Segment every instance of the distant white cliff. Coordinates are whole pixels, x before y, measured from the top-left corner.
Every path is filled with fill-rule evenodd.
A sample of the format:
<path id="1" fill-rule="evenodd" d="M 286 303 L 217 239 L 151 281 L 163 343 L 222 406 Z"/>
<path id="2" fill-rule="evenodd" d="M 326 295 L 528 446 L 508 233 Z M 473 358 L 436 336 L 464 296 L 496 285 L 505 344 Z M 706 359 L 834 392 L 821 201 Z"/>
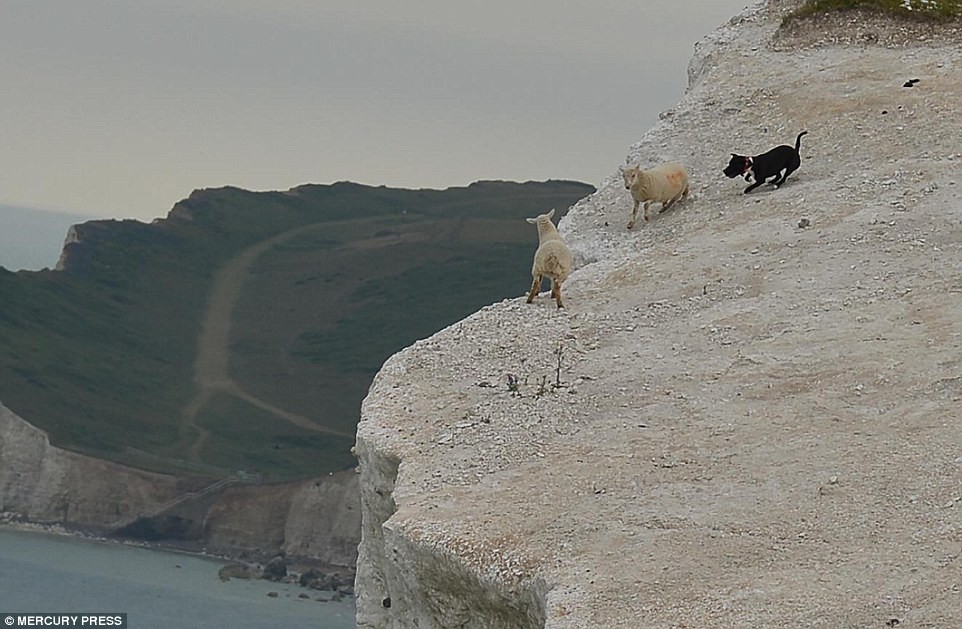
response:
<path id="1" fill-rule="evenodd" d="M 164 502 L 177 495 L 179 490 L 175 477 L 132 470 L 123 466 L 92 458 L 51 446 L 47 435 L 0 404 L 0 513 L 6 512 L 34 522 L 66 523 L 79 527 L 88 527 L 104 530 L 121 525 L 153 506 Z"/>
<path id="2" fill-rule="evenodd" d="M 0 515 L 15 521 L 53 525 L 103 536 L 143 518 L 160 514 L 166 505 L 182 504 L 184 498 L 198 493 L 197 480 L 147 472 L 51 446 L 47 434 L 0 404 Z M 202 534 L 199 540 L 208 551 L 228 555 L 268 555 L 281 552 L 292 558 L 304 558 L 343 568 L 348 575 L 356 562 L 357 531 L 359 527 L 358 475 L 352 470 L 305 481 L 268 485 L 226 484 L 195 510 L 188 511 Z"/>

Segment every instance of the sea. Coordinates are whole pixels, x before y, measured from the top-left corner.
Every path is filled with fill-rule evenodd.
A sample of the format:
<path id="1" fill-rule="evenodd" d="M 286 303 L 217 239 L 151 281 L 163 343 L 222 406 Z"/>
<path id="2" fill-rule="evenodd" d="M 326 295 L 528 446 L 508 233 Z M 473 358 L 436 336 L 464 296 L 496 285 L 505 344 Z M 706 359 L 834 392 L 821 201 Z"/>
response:
<path id="1" fill-rule="evenodd" d="M 218 571 L 226 562 L 199 556 L 63 535 L 0 527 L 0 613 L 55 614 L 68 613 L 127 614 L 127 628 L 139 629 L 356 629 L 353 597 L 330 602 L 332 593 L 261 580 L 232 579 L 226 582 L 219 580 Z"/>

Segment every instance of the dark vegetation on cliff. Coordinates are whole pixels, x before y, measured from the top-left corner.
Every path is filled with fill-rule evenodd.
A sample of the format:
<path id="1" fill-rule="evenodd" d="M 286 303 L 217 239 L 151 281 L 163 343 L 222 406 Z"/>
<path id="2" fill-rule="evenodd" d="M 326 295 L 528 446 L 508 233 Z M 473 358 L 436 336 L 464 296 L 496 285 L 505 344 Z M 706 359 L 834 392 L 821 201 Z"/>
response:
<path id="1" fill-rule="evenodd" d="M 799 17 L 807 17 L 835 11 L 854 10 L 867 10 L 898 17 L 934 20 L 948 20 L 958 17 L 962 11 L 962 7 L 959 0 L 808 0 L 800 8 L 785 17 L 786 22 Z"/>
<path id="2" fill-rule="evenodd" d="M 67 245 L 65 270 L 12 273 L 0 268 L 0 401 L 31 423 L 47 431 L 54 445 L 147 469 L 220 476 L 243 470 L 269 479 L 288 479 L 348 468 L 355 464 L 350 452 L 360 403 L 375 372 L 390 354 L 494 301 L 524 294 L 537 237 L 523 218 L 556 207 L 561 212 L 594 190 L 586 184 L 554 181 L 542 183 L 484 182 L 444 191 L 377 188 L 348 183 L 302 186 L 287 192 L 250 192 L 234 188 L 197 191 L 174 207 L 167 219 L 147 224 L 136 221 L 92 221 L 77 227 L 80 242 Z M 211 321 L 212 297 L 226 267 L 237 267 L 238 289 L 227 305 L 226 325 Z M 208 374 L 207 395 L 198 396 L 206 368 L 199 356 L 202 339 L 223 334 L 223 356 L 211 355 L 225 363 L 222 376 Z"/>

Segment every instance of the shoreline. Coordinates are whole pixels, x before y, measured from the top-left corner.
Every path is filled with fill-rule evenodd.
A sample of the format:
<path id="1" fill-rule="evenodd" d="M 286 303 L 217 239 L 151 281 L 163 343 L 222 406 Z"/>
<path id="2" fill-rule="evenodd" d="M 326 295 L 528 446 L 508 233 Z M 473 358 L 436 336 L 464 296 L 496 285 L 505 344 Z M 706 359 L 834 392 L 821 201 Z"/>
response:
<path id="1" fill-rule="evenodd" d="M 216 629 L 229 626 L 239 629 L 262 629 L 269 626 L 284 626 L 301 629 L 351 629 L 355 627 L 356 604 L 354 598 L 332 596 L 332 592 L 312 592 L 293 583 L 279 583 L 256 579 L 218 580 L 221 563 L 208 557 L 182 553 L 173 554 L 124 544 L 104 544 L 97 540 L 51 533 L 33 528 L 26 529 L 0 525 L 0 599 L 17 606 L 6 610 L 37 613 L 63 609 L 90 612 L 106 610 L 127 613 L 128 623 L 146 627 L 177 626 Z"/>
<path id="2" fill-rule="evenodd" d="M 255 560 L 248 556 L 233 556 L 210 551 L 204 547 L 191 549 L 190 542 L 163 544 L 126 538 L 106 536 L 89 530 L 67 527 L 59 523 L 46 523 L 30 521 L 10 512 L 0 512 L 0 530 L 6 529 L 11 531 L 117 545 L 204 559 L 221 564 L 220 580 L 225 581 L 232 579 L 257 580 L 299 587 L 306 591 L 331 592 L 333 597 L 327 601 L 335 601 L 354 596 L 353 583 L 356 572 L 355 568 L 336 566 L 314 560 L 296 557 L 285 559 L 285 570 L 292 569 L 279 579 L 267 578 L 265 570 L 273 558 L 264 559 L 265 553 Z M 350 578 L 350 586 L 340 583 L 333 589 L 322 589 L 301 582 L 301 576 L 313 572 L 318 573 L 328 579 L 345 572 Z M 237 568 L 245 569 L 239 573 Z"/>
<path id="3" fill-rule="evenodd" d="M 68 527 L 58 523 L 37 522 L 26 519 L 19 515 L 8 512 L 0 512 L 0 527 L 15 530 L 21 532 L 29 532 L 102 542 L 119 544 L 127 546 L 145 548 L 151 550 L 170 552 L 202 557 L 225 562 L 235 562 L 240 560 L 233 557 L 210 552 L 205 550 L 194 550 L 133 539 L 107 536 L 93 531 L 77 527 Z"/>

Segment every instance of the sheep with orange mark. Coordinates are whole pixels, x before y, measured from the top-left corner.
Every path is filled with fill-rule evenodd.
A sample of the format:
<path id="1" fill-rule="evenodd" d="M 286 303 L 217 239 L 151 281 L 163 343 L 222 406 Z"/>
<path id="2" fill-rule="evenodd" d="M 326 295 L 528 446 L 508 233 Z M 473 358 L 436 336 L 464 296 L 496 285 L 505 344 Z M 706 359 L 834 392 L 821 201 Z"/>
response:
<path id="1" fill-rule="evenodd" d="M 549 213 L 542 214 L 535 218 L 526 218 L 527 222 L 538 225 L 539 245 L 535 253 L 532 269 L 533 282 L 527 297 L 527 303 L 531 303 L 538 294 L 542 284 L 543 276 L 551 279 L 551 295 L 556 301 L 558 308 L 564 308 L 561 293 L 561 285 L 571 272 L 573 265 L 572 253 L 562 239 L 551 219 L 555 212 L 553 208 Z"/>
<path id="2" fill-rule="evenodd" d="M 677 201 L 688 196 L 689 192 L 688 174 L 682 165 L 675 163 L 666 163 L 647 170 L 639 167 L 622 167 L 622 173 L 626 189 L 630 191 L 633 201 L 633 208 L 627 228 L 632 229 L 636 223 L 639 205 L 644 202 L 643 216 L 644 221 L 648 222 L 648 208 L 653 203 L 662 203 L 659 213 L 666 211 Z"/>

